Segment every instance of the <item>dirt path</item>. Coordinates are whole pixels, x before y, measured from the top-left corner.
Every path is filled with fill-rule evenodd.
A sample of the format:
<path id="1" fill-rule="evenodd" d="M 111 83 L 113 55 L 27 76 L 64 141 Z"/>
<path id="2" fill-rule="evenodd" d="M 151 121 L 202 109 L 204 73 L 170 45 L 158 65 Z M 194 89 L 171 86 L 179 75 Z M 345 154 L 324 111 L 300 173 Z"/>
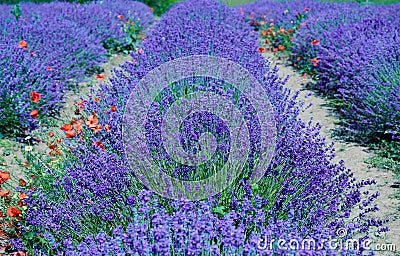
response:
<path id="1" fill-rule="evenodd" d="M 78 91 L 69 91 L 65 99 L 65 104 L 58 118 L 54 120 L 46 127 L 45 127 L 40 131 L 36 131 L 32 137 L 44 140 L 48 131 L 54 131 L 56 135 L 62 135 L 63 131 L 60 131 L 60 127 L 74 117 L 74 102 L 89 95 L 91 89 L 98 89 L 100 83 L 104 83 L 108 82 L 111 75 L 111 70 L 117 67 L 127 61 L 131 60 L 131 56 L 127 55 L 115 54 L 110 57 L 108 61 L 102 65 L 104 77 L 104 80 L 96 79 L 96 75 L 91 76 L 84 82 L 80 83 L 77 87 Z M 25 162 L 24 153 L 27 145 L 22 144 L 12 139 L 0 139 L 0 170 L 9 171 L 11 175 L 10 184 L 15 185 L 17 184 L 19 178 L 25 178 L 23 170 L 24 166 L 20 164 Z M 33 152 L 38 153 L 41 155 L 46 155 L 49 151 L 45 141 L 38 143 L 33 146 Z"/>
<path id="2" fill-rule="evenodd" d="M 389 187 L 393 184 L 394 176 L 390 171 L 374 168 L 364 162 L 373 155 L 373 152 L 369 152 L 368 149 L 358 145 L 332 139 L 332 131 L 336 128 L 335 121 L 336 116 L 332 109 L 327 104 L 326 100 L 315 94 L 307 97 L 308 94 L 312 92 L 306 88 L 307 83 L 314 83 L 310 78 L 304 78 L 291 67 L 282 61 L 277 59 L 272 53 L 267 52 L 265 55 L 271 62 L 279 67 L 279 73 L 280 77 L 290 76 L 288 83 L 285 85 L 293 92 L 300 91 L 299 100 L 304 101 L 306 106 L 310 103 L 314 104 L 310 108 L 301 113 L 300 117 L 303 121 L 308 122 L 312 116 L 315 123 L 319 122 L 322 126 L 321 132 L 330 144 L 333 140 L 335 143 L 336 156 L 335 161 L 344 160 L 347 168 L 351 169 L 358 180 L 375 179 L 377 184 L 368 188 L 372 192 L 379 191 L 380 195 L 376 203 L 380 209 L 379 214 L 374 215 L 376 217 L 390 220 L 387 225 L 391 230 L 386 234 L 380 237 L 375 236 L 373 243 L 395 243 L 397 252 L 400 252 L 400 220 L 399 201 L 391 196 L 396 193 L 396 189 Z M 377 255 L 397 255 L 393 252 L 377 252 Z"/>

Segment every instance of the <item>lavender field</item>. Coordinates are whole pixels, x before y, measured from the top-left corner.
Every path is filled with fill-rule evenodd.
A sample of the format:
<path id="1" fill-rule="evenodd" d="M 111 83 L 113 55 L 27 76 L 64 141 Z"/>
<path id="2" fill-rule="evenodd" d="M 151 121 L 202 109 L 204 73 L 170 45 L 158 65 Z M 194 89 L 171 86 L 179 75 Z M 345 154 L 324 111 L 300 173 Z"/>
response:
<path id="1" fill-rule="evenodd" d="M 203 0 L 161 1 L 104 0 L 81 3 L 60 2 L 0 4 L 0 255 L 370 255 L 400 255 L 400 56 L 400 4 L 381 5 L 352 2 L 340 3 L 305 0 L 278 1 L 264 0 L 235 5 L 232 1 Z"/>

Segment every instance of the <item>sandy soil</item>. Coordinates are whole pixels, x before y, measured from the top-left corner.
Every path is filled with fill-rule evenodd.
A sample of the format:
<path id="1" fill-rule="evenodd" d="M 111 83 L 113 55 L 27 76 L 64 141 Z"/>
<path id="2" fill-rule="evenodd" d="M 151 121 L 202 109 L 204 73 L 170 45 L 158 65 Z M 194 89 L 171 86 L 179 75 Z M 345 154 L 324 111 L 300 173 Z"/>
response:
<path id="1" fill-rule="evenodd" d="M 264 56 L 270 59 L 271 62 L 279 67 L 279 75 L 282 77 L 289 75 L 289 80 L 285 86 L 295 92 L 300 90 L 299 100 L 305 102 L 305 107 L 310 103 L 314 104 L 309 108 L 301 113 L 300 117 L 303 121 L 308 122 L 312 116 L 315 123 L 320 123 L 322 126 L 321 133 L 327 139 L 328 143 L 335 141 L 336 156 L 335 161 L 344 160 L 346 167 L 352 170 L 358 180 L 365 180 L 369 178 L 376 180 L 377 184 L 369 187 L 370 192 L 379 191 L 380 195 L 376 202 L 381 211 L 374 216 L 383 219 L 389 219 L 387 225 L 391 230 L 382 236 L 374 236 L 371 240 L 373 245 L 379 243 L 394 243 L 398 252 L 400 252 L 400 212 L 399 201 L 392 196 L 396 193 L 396 189 L 390 187 L 394 182 L 394 176 L 392 172 L 375 168 L 365 163 L 368 158 L 373 156 L 373 152 L 364 147 L 354 144 L 339 140 L 334 140 L 332 133 L 336 127 L 334 120 L 338 118 L 331 108 L 327 105 L 327 101 L 319 95 L 313 94 L 307 97 L 312 91 L 306 88 L 307 83 L 313 83 L 313 80 L 303 77 L 284 61 L 278 60 L 272 53 L 268 52 Z M 396 255 L 396 252 L 377 252 L 377 255 Z"/>

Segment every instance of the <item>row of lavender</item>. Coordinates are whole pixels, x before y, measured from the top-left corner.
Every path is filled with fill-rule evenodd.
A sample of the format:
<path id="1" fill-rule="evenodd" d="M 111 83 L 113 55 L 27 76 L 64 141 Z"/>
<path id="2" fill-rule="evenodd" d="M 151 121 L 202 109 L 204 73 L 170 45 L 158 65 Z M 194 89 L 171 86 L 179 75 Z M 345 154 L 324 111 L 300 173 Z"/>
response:
<path id="1" fill-rule="evenodd" d="M 317 80 L 317 89 L 329 96 L 340 99 L 339 109 L 344 118 L 343 123 L 349 135 L 363 142 L 384 138 L 399 140 L 400 130 L 400 82 L 399 78 L 400 66 L 400 36 L 398 28 L 400 24 L 400 4 L 381 6 L 361 6 L 356 3 L 325 3 L 314 1 L 296 1 L 278 2 L 267 0 L 244 5 L 240 7 L 247 16 L 252 16 L 258 23 L 267 20 L 267 27 L 272 20 L 276 27 L 282 26 L 286 29 L 290 28 L 299 15 L 303 15 L 297 33 L 293 34 L 292 45 L 288 52 L 292 63 L 302 72 L 311 73 Z"/>
<path id="2" fill-rule="evenodd" d="M 40 122 L 44 122 L 50 117 L 54 117 L 63 105 L 64 96 L 70 84 L 82 81 L 88 73 L 98 70 L 99 65 L 107 61 L 105 44 L 116 43 L 125 44 L 126 34 L 123 29 L 123 25 L 127 22 L 136 22 L 146 27 L 152 22 L 153 16 L 150 8 L 138 1 L 104 1 L 81 5 L 57 2 L 53 3 L 39 4 L 24 3 L 19 6 L 0 5 L 0 29 L 1 33 L 0 54 L 0 134 L 23 134 L 23 131 L 37 128 Z"/>
<path id="3" fill-rule="evenodd" d="M 296 99 L 289 96 L 290 92 L 283 89 L 284 81 L 279 78 L 276 69 L 271 70 L 257 50 L 258 46 L 258 36 L 250 26 L 243 25 L 243 15 L 220 2 L 209 0 L 183 2 L 171 9 L 149 32 L 149 36 L 139 51 L 132 53 L 133 61 L 124 64 L 121 70 L 116 70 L 110 84 L 102 86 L 96 97 L 78 102 L 80 116 L 61 127 L 69 139 L 63 144 L 50 135 L 54 142 L 50 148 L 66 155 L 66 161 L 44 167 L 32 159 L 33 184 L 25 201 L 28 210 L 22 214 L 21 239 L 13 241 L 16 249 L 25 249 L 36 254 L 85 255 L 127 255 L 198 255 L 202 254 L 221 255 L 258 254 L 265 243 L 274 239 L 299 239 L 311 238 L 321 242 L 338 236 L 337 229 L 343 229 L 347 235 L 342 239 L 348 239 L 361 232 L 364 241 L 374 229 L 384 232 L 383 221 L 368 218 L 368 212 L 378 210 L 372 204 L 378 194 L 364 194 L 359 190 L 373 181 L 357 182 L 342 163 L 337 165 L 330 162 L 333 157 L 332 146 L 327 147 L 319 134 L 319 127 L 303 123 L 298 117 L 300 110 L 296 105 Z M 200 54 L 221 57 L 237 62 L 251 73 L 262 85 L 274 108 L 278 132 L 276 152 L 270 165 L 258 186 L 251 186 L 247 178 L 238 181 L 229 189 L 205 201 L 191 203 L 168 200 L 150 192 L 138 182 L 128 164 L 122 143 L 122 123 L 124 109 L 130 92 L 147 73 L 161 64 L 181 57 Z M 169 107 L 175 97 L 189 88 L 183 83 L 173 90 L 163 91 L 148 113 L 147 140 L 157 151 L 162 119 L 160 109 Z M 253 151 L 249 161 L 256 161 L 255 157 L 259 152 L 259 121 L 254 109 L 250 108 L 243 112 L 250 135 Z M 196 81 L 188 81 L 195 91 L 209 91 L 230 99 L 235 97 L 230 87 L 212 79 L 204 79 L 197 85 Z M 306 251 L 315 255 L 336 254 L 325 244 L 325 250 Z M 278 249 L 275 243 L 273 248 L 265 245 L 265 249 L 282 255 L 290 251 Z M 349 218 L 353 209 L 362 203 L 361 212 L 354 220 Z M 359 254 L 365 249 L 361 248 L 357 251 L 349 250 L 342 253 Z M 247 101 L 245 95 L 240 95 L 241 101 Z M 294 249 L 290 253 L 300 253 L 303 251 Z M 261 241 L 265 234 L 269 241 Z"/>

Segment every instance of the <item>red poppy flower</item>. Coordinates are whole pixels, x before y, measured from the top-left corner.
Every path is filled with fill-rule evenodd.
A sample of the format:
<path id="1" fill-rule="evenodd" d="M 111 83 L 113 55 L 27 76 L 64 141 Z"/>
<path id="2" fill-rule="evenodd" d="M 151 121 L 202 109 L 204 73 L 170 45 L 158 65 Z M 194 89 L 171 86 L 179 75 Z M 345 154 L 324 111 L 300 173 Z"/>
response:
<path id="1" fill-rule="evenodd" d="M 66 138 L 72 138 L 76 135 L 76 131 L 74 130 L 70 130 L 66 132 Z"/>
<path id="2" fill-rule="evenodd" d="M 258 47 L 258 52 L 265 53 L 266 52 L 265 48 L 261 47 L 259 49 Z"/>
<path id="3" fill-rule="evenodd" d="M 105 76 L 105 74 L 101 73 L 103 74 L 97 74 L 96 77 L 96 81 L 97 79 L 104 80 Z"/>
<path id="4" fill-rule="evenodd" d="M 16 217 L 22 213 L 22 211 L 20 210 L 15 206 L 8 208 L 7 213 L 9 217 Z"/>
<path id="5" fill-rule="evenodd" d="M 37 92 L 30 92 L 30 98 L 34 103 L 38 103 L 39 102 L 41 98 L 41 94 Z"/>
<path id="6" fill-rule="evenodd" d="M 52 144 L 48 146 L 49 148 L 50 149 L 54 149 L 58 146 L 56 144 Z"/>
<path id="7" fill-rule="evenodd" d="M 1 190 L 0 193 L 0 197 L 5 197 L 11 195 L 11 192 L 8 190 Z"/>
<path id="8" fill-rule="evenodd" d="M 123 21 L 124 17 L 123 15 L 119 15 L 118 17 L 121 21 L 122 19 Z"/>
<path id="9" fill-rule="evenodd" d="M 23 187 L 26 186 L 26 181 L 22 179 L 19 179 L 19 185 Z"/>
<path id="10" fill-rule="evenodd" d="M 293 33 L 293 31 L 294 30 L 290 29 L 286 31 L 289 33 Z"/>
<path id="11" fill-rule="evenodd" d="M 308 78 L 307 77 L 306 73 L 303 73 L 302 77 L 304 78 Z"/>
<path id="12" fill-rule="evenodd" d="M 117 110 L 116 106 L 112 106 L 111 108 L 111 112 L 116 112 Z"/>
<path id="13" fill-rule="evenodd" d="M 313 45 L 318 45 L 321 43 L 317 40 L 315 39 L 310 43 Z"/>
<path id="14" fill-rule="evenodd" d="M 55 136 L 54 135 L 54 132 L 50 131 L 49 133 L 48 131 L 48 136 L 51 137 Z"/>
<path id="15" fill-rule="evenodd" d="M 96 133 L 102 129 L 102 125 L 101 124 L 97 125 L 94 129 L 93 127 L 92 130 L 95 134 Z"/>
<path id="16" fill-rule="evenodd" d="M 278 48 L 274 48 L 273 51 L 275 54 L 278 50 Z"/>
<path id="17" fill-rule="evenodd" d="M 269 40 L 267 38 L 265 42 L 267 44 L 269 44 Z"/>
<path id="18" fill-rule="evenodd" d="M 310 8 L 305 8 L 304 10 L 305 12 L 309 12 L 310 10 Z"/>
<path id="19" fill-rule="evenodd" d="M 22 251 L 19 251 L 15 253 L 14 256 L 27 256 L 27 254 L 26 253 Z"/>
<path id="20" fill-rule="evenodd" d="M 68 131 L 72 129 L 72 125 L 70 124 L 64 124 L 60 129 L 64 131 Z"/>
<path id="21" fill-rule="evenodd" d="M 28 198 L 27 194 L 23 192 L 21 192 L 19 198 L 21 199 L 19 200 L 23 200 L 27 198 Z"/>
<path id="22" fill-rule="evenodd" d="M 48 66 L 47 69 L 48 71 L 52 71 L 54 69 L 52 67 Z"/>
<path id="23" fill-rule="evenodd" d="M 0 184 L 4 184 L 3 183 L 10 179 L 10 173 L 8 172 L 4 172 L 0 170 Z"/>
<path id="24" fill-rule="evenodd" d="M 30 112 L 30 116 L 33 118 L 37 118 L 38 114 L 39 114 L 38 110 L 33 110 Z"/>
<path id="25" fill-rule="evenodd" d="M 278 45 L 278 49 L 281 51 L 284 51 L 285 49 L 286 48 L 282 45 Z"/>
<path id="26" fill-rule="evenodd" d="M 300 61 L 301 57 L 297 57 L 297 61 Z"/>
<path id="27" fill-rule="evenodd" d="M 104 150 L 105 148 L 103 144 L 99 141 L 95 142 L 92 144 L 95 145 L 99 147 Z"/>
<path id="28" fill-rule="evenodd" d="M 112 131 L 111 130 L 109 125 L 107 123 L 104 127 L 104 129 L 108 132 Z"/>
<path id="29" fill-rule="evenodd" d="M 85 105 L 85 102 L 81 100 L 75 103 L 75 104 L 81 108 L 84 108 L 85 107 L 84 103 Z"/>
<path id="30" fill-rule="evenodd" d="M 73 125 L 74 129 L 76 130 L 77 134 L 80 134 L 82 131 L 82 123 L 77 123 Z"/>
<path id="31" fill-rule="evenodd" d="M 19 46 L 17 47 L 22 48 L 23 48 L 27 50 L 28 50 L 28 45 L 26 41 L 22 40 L 19 42 Z"/>
<path id="32" fill-rule="evenodd" d="M 98 118 L 94 115 L 92 115 L 88 117 L 86 121 L 86 125 L 90 128 L 94 128 L 96 127 L 98 123 Z"/>

